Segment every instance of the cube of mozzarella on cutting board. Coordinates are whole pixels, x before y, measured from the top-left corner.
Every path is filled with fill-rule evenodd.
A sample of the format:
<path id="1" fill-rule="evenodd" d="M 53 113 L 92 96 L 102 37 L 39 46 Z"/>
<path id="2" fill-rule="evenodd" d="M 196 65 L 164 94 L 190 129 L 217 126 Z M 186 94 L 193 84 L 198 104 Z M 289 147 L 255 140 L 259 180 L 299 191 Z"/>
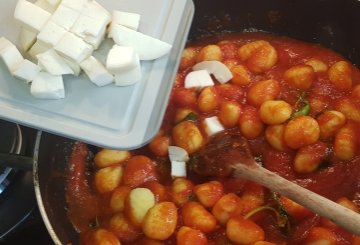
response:
<path id="1" fill-rule="evenodd" d="M 54 22 L 50 20 L 47 23 L 37 36 L 37 40 L 48 46 L 53 47 L 58 43 L 67 32 L 64 28 L 58 25 Z"/>
<path id="2" fill-rule="evenodd" d="M 50 20 L 54 22 L 56 24 L 62 27 L 66 30 L 70 30 L 73 26 L 79 17 L 81 13 L 69 7 L 62 4 L 59 5 L 59 6 L 52 16 Z"/>
<path id="3" fill-rule="evenodd" d="M 44 1 L 48 2 L 49 5 L 56 7 L 60 4 L 61 0 L 46 0 Z"/>
<path id="4" fill-rule="evenodd" d="M 124 46 L 114 45 L 110 50 L 107 56 L 106 64 L 106 68 L 113 74 L 118 73 L 132 69 L 136 67 L 139 63 L 139 59 L 133 48 L 128 46 Z"/>
<path id="5" fill-rule="evenodd" d="M 204 119 L 203 123 L 205 131 L 209 136 L 211 136 L 224 130 L 224 128 L 220 121 L 219 121 L 218 117 L 214 116 L 209 118 Z"/>
<path id="6" fill-rule="evenodd" d="M 127 86 L 132 85 L 139 81 L 142 78 L 140 60 L 138 54 L 134 52 L 134 48 L 124 46 L 114 45 L 112 49 L 109 51 L 106 62 L 106 67 L 111 73 L 115 75 L 115 85 L 120 86 Z"/>
<path id="7" fill-rule="evenodd" d="M 47 0 L 38 0 L 34 2 L 35 5 L 41 8 L 50 13 L 54 13 L 58 5 L 52 5 L 50 2 L 50 0 L 49 1 Z"/>
<path id="8" fill-rule="evenodd" d="M 169 53 L 172 47 L 172 45 L 160 40 L 144 34 L 133 30 L 124 26 L 115 23 L 112 27 L 112 34 L 114 42 L 118 45 L 125 46 L 129 46 L 133 47 L 135 51 L 139 56 L 141 60 L 152 60 L 157 59 Z"/>
<path id="9" fill-rule="evenodd" d="M 110 12 L 108 11 L 98 3 L 95 1 L 89 1 L 85 6 L 85 7 L 82 12 L 82 15 L 85 15 L 95 19 L 102 23 L 105 22 L 110 24 L 111 18 L 112 20 Z"/>
<path id="10" fill-rule="evenodd" d="M 82 62 L 80 64 L 81 67 L 92 82 L 98 86 L 104 86 L 109 84 L 113 82 L 115 80 L 114 79 L 113 75 L 109 73 L 106 69 L 95 57 L 91 56 L 90 57 L 86 59 Z"/>
<path id="11" fill-rule="evenodd" d="M 41 68 L 45 71 L 52 75 L 59 75 L 74 74 L 73 70 L 68 65 L 61 56 L 56 53 L 53 49 L 49 49 L 49 50 L 43 53 L 37 55 L 38 63 Z"/>
<path id="12" fill-rule="evenodd" d="M 32 46 L 28 52 L 31 57 L 35 60 L 37 60 L 37 55 L 45 52 L 51 48 L 52 47 L 50 47 L 39 41 L 36 41 L 34 45 Z"/>
<path id="13" fill-rule="evenodd" d="M 21 47 L 23 51 L 27 51 L 33 46 L 36 41 L 38 33 L 34 31 L 30 30 L 25 27 L 21 27 L 20 32 L 20 37 L 19 35 L 20 43 Z"/>
<path id="14" fill-rule="evenodd" d="M 19 0 L 16 6 L 14 14 L 14 18 L 19 21 L 22 25 L 27 27 L 28 29 L 39 32 L 45 25 L 50 18 L 51 14 L 38 6 L 32 3 L 25 0 Z"/>
<path id="15" fill-rule="evenodd" d="M 96 38 L 97 37 L 101 36 L 106 28 L 107 24 L 107 22 L 101 22 L 95 19 L 85 15 L 81 15 L 78 19 L 73 26 L 70 31 L 80 37 L 84 39 L 88 37 Z"/>
<path id="16" fill-rule="evenodd" d="M 62 57 L 63 59 L 71 69 L 72 69 L 75 76 L 79 76 L 81 72 L 81 68 L 79 64 L 73 61 L 68 59 L 69 58 L 63 57 Z"/>
<path id="17" fill-rule="evenodd" d="M 101 44 L 105 37 L 105 36 L 107 29 L 106 27 L 102 30 L 100 35 L 96 37 L 90 36 L 86 36 L 83 40 L 89 44 L 93 46 L 94 50 L 97 50 Z"/>
<path id="18" fill-rule="evenodd" d="M 138 30 L 140 22 L 140 15 L 135 13 L 126 12 L 114 10 L 112 16 L 112 20 L 109 29 L 108 37 L 111 38 L 112 38 L 112 31 L 113 33 L 112 27 L 117 24 L 121 25 L 136 31 Z"/>
<path id="19" fill-rule="evenodd" d="M 140 62 L 140 60 L 135 67 L 129 70 L 119 72 L 114 74 L 115 76 L 115 85 L 118 86 L 129 86 L 134 84 L 140 81 L 142 77 Z M 137 59 L 139 60 L 139 58 L 137 55 Z"/>
<path id="20" fill-rule="evenodd" d="M 87 58 L 90 57 L 93 51 L 93 47 L 74 34 L 67 32 L 58 43 L 54 48 L 54 49 L 62 55 L 77 63 L 80 63 Z"/>
<path id="21" fill-rule="evenodd" d="M 36 78 L 32 81 L 30 90 L 32 95 L 37 98 L 42 99 L 61 99 L 65 97 L 65 91 L 64 86 L 63 79 L 61 75 L 57 76 L 52 75 L 46 72 L 41 72 L 35 77 Z"/>
<path id="22" fill-rule="evenodd" d="M 0 37 L 0 54 L 6 50 L 8 48 L 12 46 L 14 46 L 14 44 L 6 38 L 4 37 Z"/>
<path id="23" fill-rule="evenodd" d="M 17 78 L 29 83 L 29 82 L 33 81 L 40 71 L 41 69 L 39 66 L 32 62 L 26 59 L 25 59 L 12 71 L 12 75 Z"/>
<path id="24" fill-rule="evenodd" d="M 0 56 L 10 72 L 14 71 L 16 68 L 24 59 L 22 55 L 19 51 L 14 44 L 7 39 L 1 36 L 0 41 Z"/>
<path id="25" fill-rule="evenodd" d="M 59 6 L 65 6 L 74 10 L 78 12 L 81 12 L 85 8 L 87 4 L 92 2 L 94 0 L 62 0 Z"/>
<path id="26" fill-rule="evenodd" d="M 13 47 L 11 47 L 0 54 L 0 56 L 10 72 L 12 72 L 24 59 L 21 54 L 15 46 Z"/>

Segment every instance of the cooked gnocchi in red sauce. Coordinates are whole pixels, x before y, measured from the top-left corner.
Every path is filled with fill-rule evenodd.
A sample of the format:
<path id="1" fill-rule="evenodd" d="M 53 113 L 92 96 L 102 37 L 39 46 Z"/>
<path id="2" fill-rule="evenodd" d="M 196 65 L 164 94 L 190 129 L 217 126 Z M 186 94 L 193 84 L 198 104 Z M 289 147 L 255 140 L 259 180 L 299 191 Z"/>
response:
<path id="1" fill-rule="evenodd" d="M 210 244 L 218 245 L 237 244 L 265 245 L 278 244 L 360 244 L 360 238 L 280 194 L 272 192 L 256 183 L 233 177 L 229 163 L 236 161 L 241 147 L 239 140 L 245 138 L 253 157 L 266 168 L 300 185 L 324 196 L 356 212 L 360 211 L 360 157 L 359 153 L 360 103 L 360 71 L 343 57 L 318 45 L 306 43 L 287 38 L 260 33 L 225 34 L 189 44 L 184 51 L 166 114 L 160 132 L 148 145 L 138 150 L 126 151 L 99 149 L 92 158 L 87 145 L 76 142 L 70 161 L 70 175 L 67 192 L 69 218 L 80 233 L 80 244 L 139 244 L 150 245 L 164 244 L 195 245 Z"/>

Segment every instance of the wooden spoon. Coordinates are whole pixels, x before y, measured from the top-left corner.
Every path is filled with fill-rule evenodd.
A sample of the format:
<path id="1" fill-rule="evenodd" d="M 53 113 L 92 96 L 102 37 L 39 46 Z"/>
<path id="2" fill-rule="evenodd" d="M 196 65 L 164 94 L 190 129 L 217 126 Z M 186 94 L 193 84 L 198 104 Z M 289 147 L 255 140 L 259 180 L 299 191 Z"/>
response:
<path id="1" fill-rule="evenodd" d="M 248 144 L 247 140 L 241 136 L 238 132 L 225 131 L 212 137 L 205 147 L 193 158 L 197 159 L 192 165 L 193 171 L 199 175 L 209 177 L 213 176 L 224 177 L 232 175 L 256 182 L 266 187 L 271 190 L 283 195 L 323 217 L 325 217 L 347 230 L 357 235 L 360 235 L 360 214 L 357 213 L 313 192 L 298 185 L 264 168 L 255 161 Z"/>
<path id="2" fill-rule="evenodd" d="M 234 176 L 239 177 L 256 182 L 266 187 L 271 190 L 283 195 L 323 217 L 325 217 L 347 230 L 357 235 L 360 235 L 360 214 L 353 211 L 309 190 L 302 187 L 262 167 L 254 161 L 252 164 L 244 163 L 237 163 L 233 165 L 234 169 Z"/>

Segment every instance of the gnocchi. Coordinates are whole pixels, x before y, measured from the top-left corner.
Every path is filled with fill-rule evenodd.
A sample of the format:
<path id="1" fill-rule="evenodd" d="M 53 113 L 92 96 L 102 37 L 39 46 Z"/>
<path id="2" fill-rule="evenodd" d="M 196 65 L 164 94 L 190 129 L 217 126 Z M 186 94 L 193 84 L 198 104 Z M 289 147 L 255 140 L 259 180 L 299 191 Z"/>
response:
<path id="1" fill-rule="evenodd" d="M 326 144 L 325 144 L 320 141 L 319 141 L 314 144 L 305 146 L 300 148 L 297 152 L 294 161 L 294 170 L 299 173 L 310 173 L 314 171 L 320 167 L 321 161 L 325 158 L 327 150 L 327 148 Z"/>
<path id="2" fill-rule="evenodd" d="M 328 71 L 328 75 L 330 80 L 337 89 L 345 91 L 350 90 L 352 86 L 352 70 L 351 66 L 348 62 L 344 61 L 338 61 L 331 66 Z"/>
<path id="3" fill-rule="evenodd" d="M 318 124 L 316 120 L 309 116 L 299 116 L 288 122 L 285 127 L 284 136 L 285 142 L 290 148 L 297 149 L 301 147 L 315 143 L 319 139 L 320 135 L 320 129 Z"/>
<path id="4" fill-rule="evenodd" d="M 215 218 L 210 212 L 206 210 L 204 206 L 197 202 L 188 202 L 183 205 L 181 213 L 183 218 L 183 223 L 187 226 L 192 227 L 201 231 L 205 233 L 208 233 L 214 231 L 217 227 L 217 223 Z"/>
<path id="5" fill-rule="evenodd" d="M 125 203 L 125 208 L 127 215 L 127 217 L 132 224 L 136 227 L 142 227 L 143 223 L 144 220 L 147 213 L 155 204 L 155 197 L 154 195 L 149 189 L 145 188 L 134 188 L 129 193 Z"/>
<path id="6" fill-rule="evenodd" d="M 240 131 L 244 136 L 245 138 L 249 139 L 253 139 L 257 137 L 263 132 L 264 126 L 263 122 L 261 120 L 257 109 L 253 107 L 249 106 L 245 107 L 244 107 L 239 119 L 239 125 Z"/>
<path id="7" fill-rule="evenodd" d="M 292 107 L 287 102 L 279 100 L 268 100 L 263 103 L 260 107 L 259 112 L 260 117 L 263 122 L 267 124 L 274 125 L 283 123 L 289 119 L 291 117 L 292 113 Z"/>
<path id="8" fill-rule="evenodd" d="M 129 159 L 131 155 L 129 151 L 123 151 L 107 149 L 101 149 L 95 156 L 94 161 L 95 165 L 99 168 L 103 168 L 122 163 L 128 159 Z"/>
<path id="9" fill-rule="evenodd" d="M 235 218 L 230 218 L 226 225 L 226 233 L 230 241 L 234 242 L 236 244 L 252 244 L 259 241 L 263 241 L 265 238 L 265 233 L 261 227 L 251 220 L 242 218 L 240 217 L 233 217 Z"/>
<path id="10" fill-rule="evenodd" d="M 237 126 L 240 117 L 241 111 L 241 105 L 236 102 L 230 101 L 226 101 L 221 104 L 219 112 L 219 119 L 224 126 L 228 128 L 234 127 Z"/>
<path id="11" fill-rule="evenodd" d="M 270 79 L 271 80 L 266 80 L 260 81 L 251 86 L 248 92 L 248 97 L 249 103 L 257 107 L 260 107 L 265 101 L 270 100 L 276 100 L 280 93 L 280 86 L 278 81 Z"/>
<path id="12" fill-rule="evenodd" d="M 239 159 L 239 154 L 251 152 L 257 162 L 267 169 L 296 182 L 325 196 L 359 213 L 358 201 L 360 190 L 359 181 L 360 89 L 360 70 L 330 50 L 285 38 L 262 34 L 243 33 L 238 35 L 228 34 L 212 42 L 208 40 L 191 44 L 184 50 L 167 109 L 159 132 L 149 143 L 141 148 L 127 151 L 100 149 L 94 154 L 83 143 L 81 149 L 75 147 L 71 160 L 70 182 L 67 197 L 71 202 L 69 216 L 76 223 L 88 209 L 90 210 L 81 235 L 85 239 L 84 245 L 99 244 L 98 237 L 105 243 L 114 244 L 174 245 L 201 244 L 241 244 L 262 245 L 285 244 L 337 244 L 339 240 L 345 244 L 358 244 L 360 239 L 288 198 L 272 191 L 254 182 L 234 177 L 230 164 Z M 208 87 L 191 88 L 185 85 L 185 79 L 196 63 L 210 60 L 222 63 L 229 68 L 234 78 L 222 84 L 216 79 Z M 177 165 L 173 165 L 172 147 L 181 147 L 182 156 Z M 176 166 L 181 166 L 181 177 L 172 174 Z M 83 191 L 84 199 L 79 200 L 79 191 Z M 285 227 L 290 229 L 290 235 L 283 233 Z"/>
<path id="13" fill-rule="evenodd" d="M 321 114 L 317 119 L 320 129 L 320 137 L 323 139 L 328 139 L 334 136 L 337 131 L 346 123 L 346 119 L 345 115 L 338 111 L 333 110 L 331 111 L 327 111 Z"/>
<path id="14" fill-rule="evenodd" d="M 198 245 L 207 245 L 208 243 L 208 241 L 204 233 L 199 230 L 191 228 L 186 226 L 182 226 L 179 230 L 177 234 L 176 241 L 177 239 L 177 245 L 197 244 Z"/>
<path id="15" fill-rule="evenodd" d="M 263 40 L 251 42 L 239 47 L 238 54 L 241 60 L 247 62 L 247 65 L 250 71 L 257 73 L 261 73 L 266 71 L 273 67 L 277 63 L 278 57 L 276 49 L 268 42 Z"/>
<path id="16" fill-rule="evenodd" d="M 232 82 L 233 83 L 241 86 L 243 85 L 247 85 L 251 83 L 251 78 L 250 73 L 247 69 L 247 68 L 242 65 L 239 65 L 233 64 L 230 69 L 233 75 Z"/>
<path id="17" fill-rule="evenodd" d="M 285 124 L 280 124 L 278 125 L 271 125 L 266 128 L 265 133 L 265 138 L 268 143 L 275 149 L 279 151 L 284 151 L 288 148 L 284 139 Z"/>
<path id="18" fill-rule="evenodd" d="M 309 89 L 314 81 L 315 79 L 315 73 L 312 67 L 313 66 L 305 65 L 298 65 L 293 67 L 292 67 L 285 71 L 284 75 L 284 79 L 292 86 L 298 89 L 305 90 Z"/>
<path id="19" fill-rule="evenodd" d="M 212 60 L 222 61 L 223 57 L 222 51 L 220 47 L 217 45 L 207 45 L 201 49 L 198 55 L 197 54 L 196 62 L 199 63 L 203 61 L 214 61 Z"/>
<path id="20" fill-rule="evenodd" d="M 103 168 L 99 170 L 95 173 L 95 184 L 97 189 L 100 193 L 104 193 L 113 191 L 120 183 L 122 180 L 123 174 L 123 170 L 122 166 L 112 166 L 104 168 Z"/>
<path id="21" fill-rule="evenodd" d="M 172 130 L 172 138 L 175 145 L 185 149 L 188 153 L 192 153 L 200 149 L 204 143 L 204 140 L 202 135 L 199 129 L 193 122 L 187 121 L 183 121 L 176 125 Z"/>
<path id="22" fill-rule="evenodd" d="M 145 235 L 150 238 L 157 240 L 165 240 L 169 238 L 174 232 L 176 227 L 178 218 L 177 209 L 174 203 L 170 202 L 161 202 L 156 204 L 151 208 L 149 210 L 146 215 L 144 219 L 142 228 Z"/>
<path id="23" fill-rule="evenodd" d="M 334 143 L 334 152 L 335 156 L 336 156 L 342 160 L 349 160 L 353 158 L 355 156 L 357 149 L 356 129 L 354 124 L 350 122 L 349 122 L 337 132 L 335 136 Z"/>

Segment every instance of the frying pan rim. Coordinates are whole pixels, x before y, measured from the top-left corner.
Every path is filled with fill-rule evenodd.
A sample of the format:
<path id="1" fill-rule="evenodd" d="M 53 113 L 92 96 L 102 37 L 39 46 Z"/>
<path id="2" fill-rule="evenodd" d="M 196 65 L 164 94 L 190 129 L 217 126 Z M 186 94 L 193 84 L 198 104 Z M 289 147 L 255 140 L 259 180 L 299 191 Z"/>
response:
<path id="1" fill-rule="evenodd" d="M 42 136 L 42 131 L 37 131 L 37 132 L 34 149 L 33 160 L 33 175 L 34 185 L 35 195 L 39 210 L 44 223 L 47 230 L 55 245 L 61 245 L 63 244 L 60 240 L 51 224 L 51 223 L 46 211 L 42 197 L 40 188 L 38 171 L 39 163 L 39 155 Z"/>

